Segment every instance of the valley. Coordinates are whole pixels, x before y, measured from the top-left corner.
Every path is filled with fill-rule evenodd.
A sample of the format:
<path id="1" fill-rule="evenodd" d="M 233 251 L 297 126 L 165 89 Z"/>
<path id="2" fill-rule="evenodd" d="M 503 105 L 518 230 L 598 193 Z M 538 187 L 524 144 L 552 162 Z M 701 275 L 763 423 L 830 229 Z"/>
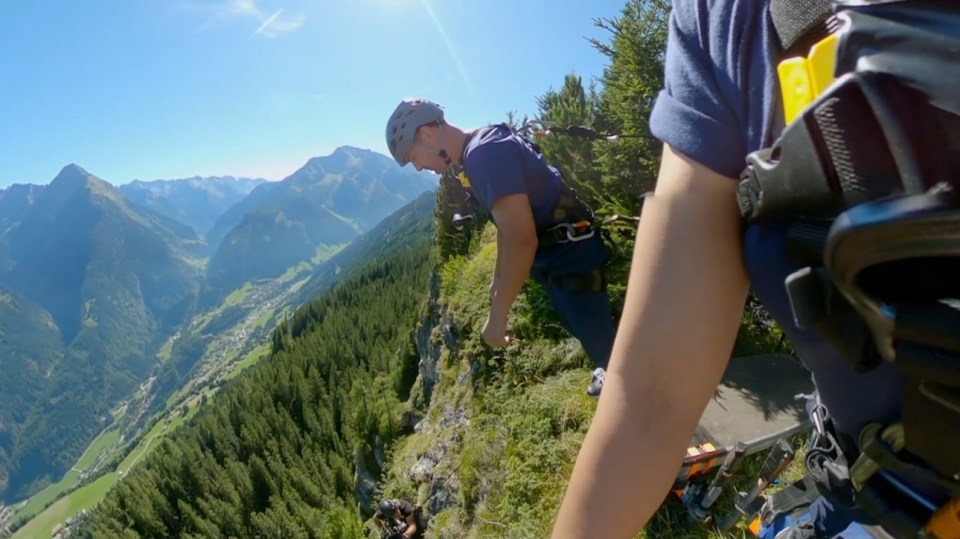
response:
<path id="1" fill-rule="evenodd" d="M 197 363 L 194 372 L 181 388 L 167 398 L 161 411 L 146 416 L 157 396 L 154 376 L 144 382 L 133 397 L 115 408 L 113 423 L 94 440 L 74 466 L 55 484 L 49 486 L 29 499 L 0 511 L 0 538 L 12 527 L 17 527 L 11 539 L 50 537 L 55 528 L 95 504 L 116 482 L 120 480 L 165 437 L 176 431 L 227 380 L 231 379 L 269 353 L 269 335 L 277 321 L 293 310 L 301 287 L 313 276 L 317 268 L 344 248 L 345 244 L 321 247 L 313 258 L 290 268 L 279 278 L 248 282 L 227 296 L 221 306 L 191 318 L 186 328 L 172 337 L 159 351 L 158 360 L 161 364 L 168 359 L 175 341 L 181 338 L 208 338 L 204 355 Z M 213 334 L 204 333 L 205 328 L 228 311 L 243 313 L 239 320 L 229 327 Z"/>
<path id="2" fill-rule="evenodd" d="M 117 187 L 70 163 L 49 185 L 16 185 L 0 191 L 0 263 L 0 344 L 0 363 L 20 377 L 7 380 L 0 422 L 0 537 L 48 537 L 96 502 L 202 406 L 225 383 L 269 354 L 272 329 L 303 303 L 338 280 L 341 268 L 367 252 L 347 249 L 376 228 L 385 217 L 418 197 L 427 201 L 436 185 L 428 175 L 398 169 L 386 155 L 344 146 L 329 156 L 315 158 L 281 182 L 230 178 L 141 181 Z M 39 279 L 53 280 L 57 290 L 50 289 Z M 331 265 L 326 264 L 340 255 L 347 257 Z"/>

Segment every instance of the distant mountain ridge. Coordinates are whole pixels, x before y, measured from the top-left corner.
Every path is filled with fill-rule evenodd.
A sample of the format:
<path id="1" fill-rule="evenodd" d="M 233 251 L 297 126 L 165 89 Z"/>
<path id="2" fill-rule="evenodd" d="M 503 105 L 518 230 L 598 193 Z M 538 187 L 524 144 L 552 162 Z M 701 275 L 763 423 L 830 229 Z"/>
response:
<path id="1" fill-rule="evenodd" d="M 438 181 L 432 175 L 401 167 L 391 159 L 379 153 L 350 146 L 341 146 L 328 156 L 312 158 L 302 167 L 280 182 L 259 185 L 243 200 L 226 212 L 208 234 L 207 243 L 219 245 L 208 263 L 207 286 L 220 293 L 240 285 L 246 280 L 279 276 L 290 266 L 312 257 L 318 246 L 349 242 L 378 223 L 385 217 L 424 193 L 437 189 Z"/>
<path id="2" fill-rule="evenodd" d="M 268 182 L 264 179 L 228 176 L 196 177 L 179 179 L 161 179 L 149 181 L 135 180 L 118 186 L 119 192 L 128 199 L 183 223 L 193 228 L 199 236 L 205 236 L 223 214 L 232 206 L 239 202 L 258 186 Z"/>
<path id="3" fill-rule="evenodd" d="M 30 184 L 13 184 L 0 191 L 0 234 L 2 234 L 4 229 L 8 226 L 20 220 L 46 186 Z"/>
<path id="4" fill-rule="evenodd" d="M 303 193 L 318 202 L 328 210 L 355 222 L 360 231 L 368 230 L 385 216 L 426 191 L 437 189 L 439 178 L 429 173 L 418 172 L 411 167 L 400 168 L 391 158 L 371 150 L 346 145 L 339 147 L 328 156 L 311 158 L 299 169 L 279 182 L 271 182 L 254 187 L 246 198 L 225 212 L 207 235 L 207 242 L 215 249 L 231 229 L 237 225 L 247 213 L 282 198 Z"/>
<path id="5" fill-rule="evenodd" d="M 382 154 L 370 150 L 349 146 L 340 146 L 329 156 L 310 159 L 304 166 L 288 178 L 293 184 L 312 187 L 328 208 L 356 222 L 362 231 L 367 231 L 382 220 L 387 215 L 420 196 L 423 192 L 437 189 L 439 178 L 431 173 L 419 172 L 412 167 L 401 168 L 394 160 Z"/>

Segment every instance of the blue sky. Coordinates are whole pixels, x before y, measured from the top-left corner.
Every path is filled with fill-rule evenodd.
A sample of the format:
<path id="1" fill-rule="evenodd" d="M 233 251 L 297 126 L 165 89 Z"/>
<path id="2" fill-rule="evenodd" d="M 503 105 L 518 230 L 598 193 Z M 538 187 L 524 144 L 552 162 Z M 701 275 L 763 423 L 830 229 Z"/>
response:
<path id="1" fill-rule="evenodd" d="M 0 187 L 15 183 L 48 183 L 65 164 L 75 163 L 111 183 L 216 175 L 235 175 L 283 179 L 312 157 L 326 155 L 345 144 L 386 152 L 383 134 L 386 118 L 403 96 L 424 96 L 443 105 L 452 124 L 467 128 L 505 119 L 507 111 L 535 114 L 537 95 L 561 86 L 565 73 L 581 74 L 585 84 L 600 75 L 608 61 L 585 38 L 610 39 L 608 32 L 594 26 L 592 19 L 618 17 L 626 0 L 572 1 L 562 10 L 558 2 L 543 0 L 5 0 L 0 8 L 5 23 L 0 38 Z"/>

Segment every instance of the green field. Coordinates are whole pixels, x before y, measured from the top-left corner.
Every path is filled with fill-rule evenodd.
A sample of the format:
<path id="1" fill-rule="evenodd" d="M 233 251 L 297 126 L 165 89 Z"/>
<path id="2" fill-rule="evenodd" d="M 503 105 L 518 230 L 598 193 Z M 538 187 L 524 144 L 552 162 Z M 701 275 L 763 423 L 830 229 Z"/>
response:
<path id="1" fill-rule="evenodd" d="M 14 514 L 13 521 L 32 517 L 42 511 L 44 506 L 60 497 L 65 492 L 72 488 L 79 482 L 80 472 L 90 468 L 96 461 L 97 456 L 116 442 L 119 437 L 119 431 L 115 429 L 110 429 L 101 433 L 91 444 L 72 469 L 67 472 L 59 482 L 50 486 L 30 499 L 28 503 Z"/>
<path id="2" fill-rule="evenodd" d="M 101 500 L 106 493 L 117 481 L 119 477 L 117 473 L 108 472 L 96 480 L 54 503 L 16 532 L 10 539 L 38 539 L 51 537 L 52 531 L 55 527 L 84 509 L 89 509 Z"/>
<path id="3" fill-rule="evenodd" d="M 254 364 L 264 357 L 269 356 L 271 345 L 268 343 L 263 343 L 252 350 L 241 360 L 231 372 L 224 376 L 224 379 L 228 380 L 233 378 L 238 375 L 241 371 Z"/>
<path id="4" fill-rule="evenodd" d="M 172 351 L 172 347 L 174 342 L 174 338 L 172 337 L 167 339 L 157 353 L 156 356 L 160 362 L 166 362 L 170 357 Z"/>
<path id="5" fill-rule="evenodd" d="M 243 284 L 242 287 L 231 292 L 225 299 L 223 303 L 224 308 L 240 304 L 253 289 L 252 284 L 248 281 Z"/>
<path id="6" fill-rule="evenodd" d="M 110 428 L 99 435 L 91 444 L 79 460 L 75 467 L 80 470 L 86 470 L 94 465 L 100 453 L 109 448 L 119 440 L 119 430 L 116 428 Z"/>
<path id="7" fill-rule="evenodd" d="M 119 479 L 121 473 L 125 474 L 141 459 L 150 453 L 160 439 L 177 428 L 197 411 L 201 398 L 193 397 L 187 405 L 188 410 L 185 416 L 175 412 L 170 412 L 173 418 L 167 426 L 165 419 L 159 420 L 142 438 L 115 470 L 109 471 L 91 483 L 70 493 L 40 512 L 42 507 L 76 485 L 79 479 L 79 474 L 76 470 L 94 464 L 97 455 L 117 441 L 119 434 L 116 429 L 107 430 L 94 441 L 78 462 L 77 467 L 66 474 L 62 480 L 35 497 L 15 515 L 14 519 L 39 513 L 15 533 L 10 539 L 24 539 L 49 538 L 56 525 L 75 515 L 81 510 L 93 507 Z M 213 391 L 204 390 L 203 394 L 209 396 Z"/>

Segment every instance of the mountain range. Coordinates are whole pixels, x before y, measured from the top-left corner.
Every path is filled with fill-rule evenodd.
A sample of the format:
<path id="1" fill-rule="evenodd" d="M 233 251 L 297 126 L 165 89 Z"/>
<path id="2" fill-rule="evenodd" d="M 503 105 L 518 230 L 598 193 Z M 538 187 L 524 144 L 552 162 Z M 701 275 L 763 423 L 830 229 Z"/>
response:
<path id="1" fill-rule="evenodd" d="M 151 181 L 135 180 L 117 187 L 120 193 L 128 200 L 167 216 L 191 227 L 200 236 L 205 236 L 216 223 L 218 218 L 234 205 L 244 199 L 254 188 L 268 182 L 264 179 L 238 178 L 232 176 L 214 177 L 198 177 L 176 180 L 155 180 Z"/>
<path id="2" fill-rule="evenodd" d="M 347 243 L 367 231 L 386 216 L 426 191 L 436 189 L 438 180 L 409 168 L 401 168 L 391 159 L 379 153 L 344 145 L 329 156 L 311 159 L 296 172 L 279 182 L 259 185 L 220 217 L 207 236 L 208 245 L 215 246 L 207 271 L 207 287 L 215 295 L 233 289 L 248 279 L 277 277 L 298 261 L 312 258 L 318 246 Z"/>
<path id="3" fill-rule="evenodd" d="M 322 249 L 345 245 L 400 207 L 438 186 L 434 176 L 399 167 L 389 157 L 367 150 L 344 145 L 325 157 L 315 157 L 282 181 L 227 177 L 141 181 L 115 186 L 74 164 L 66 165 L 48 185 L 16 184 L 0 191 L 0 373 L 0 505 L 28 496 L 55 480 L 75 462 L 91 439 L 109 425 L 133 420 L 138 416 L 126 406 L 132 394 L 145 386 L 162 365 L 159 349 L 186 326 L 204 305 L 216 305 L 247 282 L 279 277 L 289 268 L 313 259 Z"/>

